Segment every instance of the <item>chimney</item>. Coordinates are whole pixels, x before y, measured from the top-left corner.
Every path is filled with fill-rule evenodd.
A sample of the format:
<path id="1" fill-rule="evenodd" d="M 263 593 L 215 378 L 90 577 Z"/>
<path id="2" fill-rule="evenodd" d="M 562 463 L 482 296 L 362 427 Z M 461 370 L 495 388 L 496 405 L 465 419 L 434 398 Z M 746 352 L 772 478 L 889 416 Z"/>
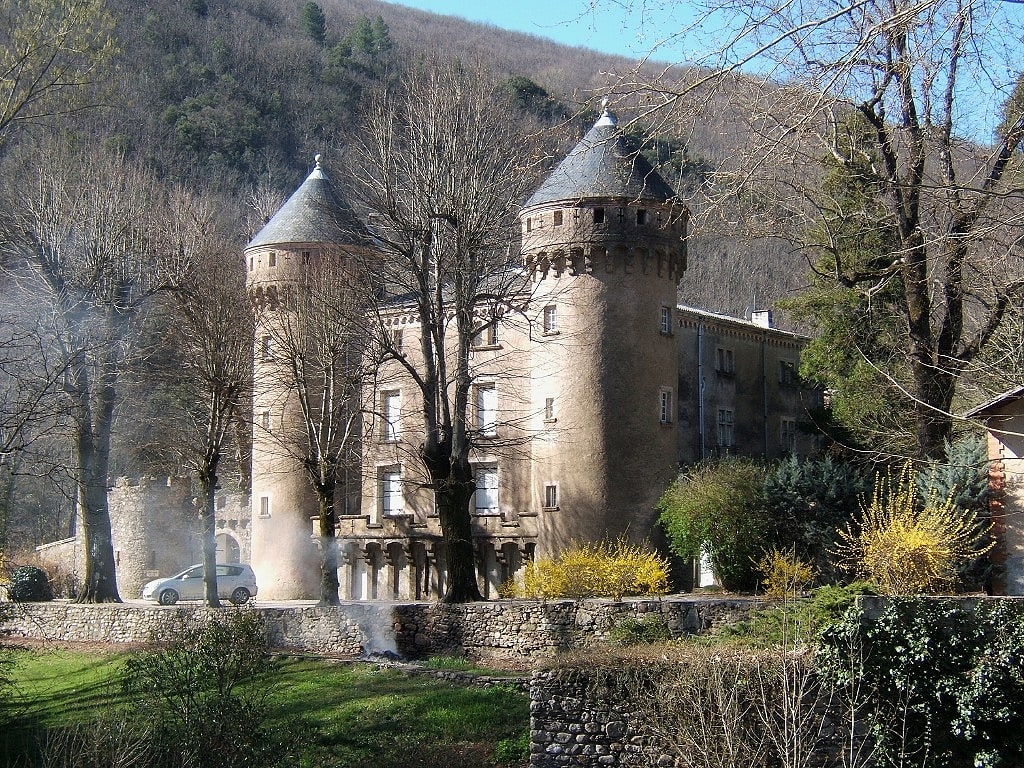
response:
<path id="1" fill-rule="evenodd" d="M 772 310 L 756 310 L 751 313 L 751 321 L 756 325 L 766 328 L 773 328 Z"/>

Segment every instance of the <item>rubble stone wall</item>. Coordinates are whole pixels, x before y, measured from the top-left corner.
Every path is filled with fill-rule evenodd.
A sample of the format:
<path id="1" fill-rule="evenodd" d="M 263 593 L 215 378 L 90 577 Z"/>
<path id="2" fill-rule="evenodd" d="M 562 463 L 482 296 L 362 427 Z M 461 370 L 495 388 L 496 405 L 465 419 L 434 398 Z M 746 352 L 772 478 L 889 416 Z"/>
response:
<path id="1" fill-rule="evenodd" d="M 438 655 L 462 655 L 479 660 L 524 660 L 549 658 L 605 641 L 613 627 L 626 620 L 659 614 L 674 635 L 688 634 L 744 619 L 757 602 L 750 600 L 727 600 L 674 597 L 657 600 L 601 600 L 537 602 L 507 601 L 453 605 L 430 603 L 349 602 L 335 608 L 306 605 L 254 605 L 240 610 L 257 610 L 264 616 L 271 644 L 277 648 L 344 655 L 392 653 L 409 659 Z M 139 603 L 84 605 L 58 601 L 50 603 L 15 604 L 9 618 L 0 627 L 5 636 L 65 642 L 144 643 L 184 615 L 200 622 L 219 612 L 237 608 L 207 609 L 196 603 L 168 607 Z"/>

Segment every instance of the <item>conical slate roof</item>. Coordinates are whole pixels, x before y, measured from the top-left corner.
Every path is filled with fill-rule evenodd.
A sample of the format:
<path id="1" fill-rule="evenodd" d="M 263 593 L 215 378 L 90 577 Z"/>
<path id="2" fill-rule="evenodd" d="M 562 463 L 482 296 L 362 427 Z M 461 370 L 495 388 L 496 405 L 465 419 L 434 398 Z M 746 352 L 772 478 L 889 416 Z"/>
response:
<path id="1" fill-rule="evenodd" d="M 294 243 L 315 243 L 356 244 L 368 240 L 368 234 L 350 206 L 340 196 L 321 165 L 320 155 L 316 155 L 316 167 L 270 220 L 249 243 L 247 248 Z"/>
<path id="2" fill-rule="evenodd" d="M 620 198 L 666 202 L 676 196 L 674 191 L 618 130 L 615 116 L 606 107 L 601 117 L 579 143 L 551 173 L 536 192 L 523 205 L 527 207 L 563 200 L 578 200 L 588 198 Z"/>

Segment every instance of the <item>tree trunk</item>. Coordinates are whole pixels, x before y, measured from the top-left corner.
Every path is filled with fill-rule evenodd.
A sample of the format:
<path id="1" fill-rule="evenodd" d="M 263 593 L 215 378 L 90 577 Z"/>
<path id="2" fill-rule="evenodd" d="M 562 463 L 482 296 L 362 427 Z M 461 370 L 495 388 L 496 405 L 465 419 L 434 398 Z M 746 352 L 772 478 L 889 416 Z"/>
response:
<path id="1" fill-rule="evenodd" d="M 328 473 L 329 480 L 317 486 L 317 491 L 319 502 L 320 568 L 321 571 L 320 605 L 340 605 L 338 576 L 339 558 L 337 536 L 337 519 L 334 501 L 335 490 L 334 471 Z"/>
<path id="2" fill-rule="evenodd" d="M 483 601 L 476 578 L 475 553 L 473 542 L 471 514 L 469 508 L 475 488 L 469 462 L 453 462 L 446 477 L 434 477 L 436 506 L 444 538 L 447 574 L 447 588 L 441 602 L 456 603 Z"/>
<path id="3" fill-rule="evenodd" d="M 915 394 L 918 399 L 915 405 L 916 440 L 920 459 L 943 459 L 946 442 L 950 440 L 952 432 L 952 419 L 950 412 L 958 375 L 939 370 L 934 366 L 922 364 L 918 359 L 913 358 L 912 362 L 915 384 Z"/>
<path id="4" fill-rule="evenodd" d="M 214 470 L 200 477 L 202 496 L 202 508 L 200 513 L 204 579 L 205 600 L 208 607 L 221 608 L 218 592 L 216 561 L 216 500 L 215 495 L 217 483 L 217 476 Z"/>
<path id="5" fill-rule="evenodd" d="M 87 365 L 81 352 L 70 373 L 74 384 L 71 391 L 78 468 L 77 475 L 79 510 L 81 517 L 85 555 L 85 568 L 82 591 L 76 600 L 82 603 L 121 602 L 116 582 L 116 572 L 107 494 L 109 467 L 110 435 L 115 395 L 116 362 L 109 358 L 114 353 L 108 352 L 108 358 L 102 366 L 103 380 L 95 399 L 95 415 L 92 409 Z"/>

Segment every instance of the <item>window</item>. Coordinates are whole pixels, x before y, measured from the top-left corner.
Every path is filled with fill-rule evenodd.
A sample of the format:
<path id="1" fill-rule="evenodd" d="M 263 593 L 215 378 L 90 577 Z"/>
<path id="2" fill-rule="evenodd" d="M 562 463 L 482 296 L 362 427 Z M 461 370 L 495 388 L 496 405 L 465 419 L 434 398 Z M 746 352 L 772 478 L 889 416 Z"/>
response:
<path id="1" fill-rule="evenodd" d="M 526 232 L 528 233 L 532 232 L 532 218 L 527 217 L 526 222 Z"/>
<path id="2" fill-rule="evenodd" d="M 303 265 L 309 265 L 311 258 L 311 251 L 301 251 L 301 260 Z"/>
<path id="3" fill-rule="evenodd" d="M 263 410 L 260 414 L 260 425 L 263 430 L 269 432 L 271 429 L 271 414 L 270 410 Z"/>
<path id="4" fill-rule="evenodd" d="M 782 360 L 780 363 L 780 374 L 779 381 L 782 386 L 794 387 L 798 385 L 799 381 L 795 362 L 788 360 Z"/>
<path id="5" fill-rule="evenodd" d="M 403 329 L 393 329 L 391 332 L 391 341 L 395 354 L 403 354 Z"/>
<path id="6" fill-rule="evenodd" d="M 662 424 L 668 424 L 672 422 L 672 393 L 671 389 L 662 389 L 659 394 L 659 422 Z"/>
<path id="7" fill-rule="evenodd" d="M 275 252 L 271 251 L 269 254 L 269 267 L 277 267 L 277 256 Z"/>
<path id="8" fill-rule="evenodd" d="M 555 305 L 549 305 L 543 308 L 543 332 L 546 334 L 550 334 L 557 333 L 558 329 L 557 320 L 557 309 Z"/>
<path id="9" fill-rule="evenodd" d="M 261 358 L 265 361 L 273 360 L 273 340 L 271 336 L 263 336 L 261 340 Z"/>
<path id="10" fill-rule="evenodd" d="M 722 448 L 732 447 L 734 444 L 734 415 L 732 409 L 718 409 L 718 414 L 717 429 L 718 433 L 717 445 Z"/>
<path id="11" fill-rule="evenodd" d="M 716 351 L 716 371 L 721 374 L 731 375 L 735 373 L 734 360 L 734 354 L 733 350 L 719 347 Z"/>
<path id="12" fill-rule="evenodd" d="M 665 335 L 670 335 L 672 331 L 672 312 L 670 307 L 662 306 L 660 309 L 660 332 Z"/>
<path id="13" fill-rule="evenodd" d="M 791 452 L 795 451 L 796 443 L 796 424 L 795 420 L 783 418 L 781 422 L 781 449 L 785 452 Z"/>
<path id="14" fill-rule="evenodd" d="M 260 502 L 259 509 L 259 516 L 262 518 L 269 518 L 271 515 L 270 496 L 261 496 L 259 502 Z"/>
<path id="15" fill-rule="evenodd" d="M 227 504 L 227 500 L 225 496 L 221 496 L 217 498 L 217 509 L 221 510 L 226 509 Z"/>
<path id="16" fill-rule="evenodd" d="M 381 511 L 384 516 L 394 516 L 404 514 L 404 500 L 401 473 L 399 468 L 387 468 L 380 471 L 380 489 Z"/>
<path id="17" fill-rule="evenodd" d="M 563 222 L 563 211 L 559 210 L 553 213 L 553 226 L 562 226 Z"/>
<path id="18" fill-rule="evenodd" d="M 477 348 L 492 347 L 497 346 L 499 342 L 498 325 L 497 320 L 493 320 L 489 323 L 480 329 L 473 335 L 472 346 Z"/>
<path id="19" fill-rule="evenodd" d="M 544 414 L 544 421 L 555 421 L 555 400 L 552 396 L 545 399 Z"/>
<path id="20" fill-rule="evenodd" d="M 605 221 L 605 209 L 602 207 L 593 209 L 594 224 L 603 224 Z"/>
<path id="21" fill-rule="evenodd" d="M 648 222 L 648 213 L 646 209 L 638 209 L 636 212 L 636 224 L 639 226 L 646 225 Z"/>
<path id="22" fill-rule="evenodd" d="M 481 385 L 476 388 L 476 428 L 481 435 L 496 435 L 497 405 L 497 391 L 495 385 Z"/>
<path id="23" fill-rule="evenodd" d="M 558 488 L 557 484 L 546 484 L 544 488 L 544 503 L 543 505 L 545 509 L 558 509 Z"/>
<path id="24" fill-rule="evenodd" d="M 254 257 L 250 255 L 248 262 L 250 272 L 251 271 L 253 270 L 254 266 Z"/>
<path id="25" fill-rule="evenodd" d="M 498 469 L 494 466 L 487 467 L 476 467 L 475 513 L 483 515 L 494 515 L 499 513 Z"/>
<path id="26" fill-rule="evenodd" d="M 382 432 L 381 438 L 386 442 L 397 442 L 400 431 L 400 390 L 393 390 L 381 392 Z"/>

